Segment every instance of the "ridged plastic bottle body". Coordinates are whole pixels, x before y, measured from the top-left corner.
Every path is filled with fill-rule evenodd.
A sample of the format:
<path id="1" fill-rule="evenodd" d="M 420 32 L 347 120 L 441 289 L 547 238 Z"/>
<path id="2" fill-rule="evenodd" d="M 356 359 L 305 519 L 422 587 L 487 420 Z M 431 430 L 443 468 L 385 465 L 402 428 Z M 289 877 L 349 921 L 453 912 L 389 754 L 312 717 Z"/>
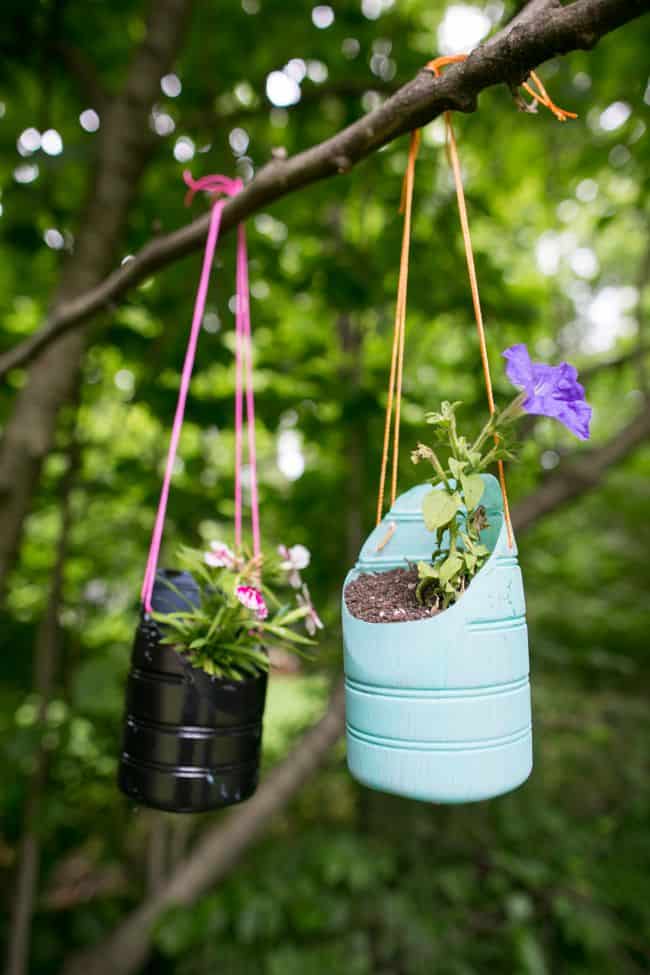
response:
<path id="1" fill-rule="evenodd" d="M 432 619 L 399 623 L 367 623 L 349 614 L 343 597 L 342 613 L 344 640 L 348 766 L 355 777 L 370 787 L 431 802 L 458 803 L 490 798 L 516 788 L 529 776 L 532 766 L 532 741 L 528 646 L 523 585 L 515 548 L 509 548 L 502 512 L 501 494 L 495 479 L 485 474 L 484 502 L 491 527 L 485 533 L 485 542 L 493 549 L 489 560 L 456 604 Z M 420 510 L 422 495 L 432 488 L 424 484 L 401 496 L 378 528 L 370 535 L 346 584 L 359 572 L 381 571 L 430 558 L 433 536 L 425 528 Z M 397 526 L 388 544 L 376 552 L 392 521 Z"/>
<path id="2" fill-rule="evenodd" d="M 123 792 L 140 804 L 175 812 L 200 812 L 243 801 L 255 791 L 258 779 L 263 716 L 267 681 L 266 674 L 237 681 L 217 679 L 191 666 L 171 647 L 161 643 L 161 630 L 158 624 L 143 616 L 136 632 L 128 681 L 123 743 L 118 779 Z M 164 571 L 159 572 L 152 600 L 153 608 L 159 612 L 171 612 L 198 601 L 198 587 L 189 574 Z M 171 579 L 175 592 L 165 584 Z"/>

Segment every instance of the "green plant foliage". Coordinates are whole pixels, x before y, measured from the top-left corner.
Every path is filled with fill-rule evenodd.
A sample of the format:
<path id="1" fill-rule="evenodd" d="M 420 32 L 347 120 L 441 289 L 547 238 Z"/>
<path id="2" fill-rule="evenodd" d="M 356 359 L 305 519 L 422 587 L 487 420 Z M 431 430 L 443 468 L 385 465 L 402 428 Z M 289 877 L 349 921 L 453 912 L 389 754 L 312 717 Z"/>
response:
<path id="1" fill-rule="evenodd" d="M 488 526 L 484 509 L 480 504 L 485 487 L 480 473 L 495 460 L 514 457 L 504 437 L 504 425 L 510 422 L 512 413 L 496 414 L 490 417 L 472 444 L 457 432 L 456 411 L 461 404 L 444 401 L 440 413 L 427 413 L 427 422 L 434 425 L 434 440 L 448 455 L 443 462 L 438 457 L 440 450 L 420 443 L 411 456 L 413 463 L 430 462 L 434 470 L 432 484 L 441 486 L 423 497 L 422 510 L 426 527 L 436 534 L 436 546 L 430 563 L 419 562 L 416 594 L 419 601 L 443 610 L 455 602 L 488 559 L 490 551 L 480 540 L 480 532 Z M 498 436 L 498 443 L 493 445 L 488 440 L 490 434 Z M 514 403 L 520 405 L 520 397 Z"/>
<path id="2" fill-rule="evenodd" d="M 431 563 L 418 563 L 419 582 L 415 593 L 419 601 L 443 610 L 457 600 L 488 559 L 490 551 L 481 541 L 480 532 L 489 526 L 480 502 L 484 492 L 484 484 L 481 474 L 494 462 L 517 459 L 511 443 L 511 426 L 526 415 L 530 409 L 528 392 L 521 392 L 504 410 L 493 410 L 473 443 L 457 432 L 456 411 L 462 402 L 442 402 L 441 411 L 427 413 L 426 421 L 434 426 L 434 442 L 445 450 L 446 460 L 441 462 L 438 449 L 420 443 L 411 456 L 413 464 L 429 461 L 434 469 L 433 485 L 441 488 L 425 495 L 422 501 L 422 512 L 426 527 L 436 534 L 436 544 Z M 531 412 L 556 418 L 567 406 L 567 382 L 553 395 L 553 381 L 547 377 L 565 373 L 565 364 L 561 368 L 541 366 L 545 373 L 546 399 L 540 398 L 540 404 Z M 572 375 L 571 393 L 579 392 L 578 399 L 584 400 L 584 391 Z M 520 344 L 516 349 L 528 359 L 525 345 Z"/>
<path id="3" fill-rule="evenodd" d="M 517 537 L 526 591 L 534 696 L 535 769 L 525 788 L 496 801 L 453 810 L 400 801 L 364 789 L 349 779 L 342 745 L 259 835 L 228 875 L 194 905 L 175 906 L 156 928 L 154 955 L 140 970 L 148 975 L 483 975 L 642 975 L 648 970 L 650 771 L 648 766 L 650 450 L 644 445 L 613 461 L 603 479 Z M 73 953 L 97 944 L 139 907 L 156 885 L 152 862 L 169 871 L 223 815 L 186 819 L 157 816 L 128 806 L 115 785 L 125 687 L 143 573 L 200 266 L 197 252 L 163 269 L 99 314 L 88 331 L 78 397 L 59 420 L 1 617 L 0 693 L 2 948 L 6 947 L 38 746 L 47 756 L 37 826 L 41 857 L 31 941 L 30 975 L 59 975 Z M 549 419 L 522 421 L 518 465 L 505 464 L 512 507 L 614 436 L 644 408 L 649 337 L 650 117 L 647 70 L 650 26 L 646 16 L 585 51 L 541 65 L 540 74 L 556 102 L 580 117 L 561 125 L 549 113 L 521 114 L 505 85 L 483 91 L 476 112 L 455 118 L 497 403 L 506 403 L 512 391 L 498 365 L 503 348 L 524 340 L 537 360 L 576 362 L 594 405 L 593 442 L 585 448 Z M 278 200 L 247 221 L 262 527 L 266 539 L 299 539 L 311 550 L 310 590 L 326 625 L 317 652 L 297 674 L 270 672 L 262 780 L 324 711 L 327 687 L 341 670 L 340 587 L 373 523 L 402 227 L 398 209 L 408 146 L 406 135 L 348 171 Z M 185 209 L 182 171 L 250 176 L 274 157 L 300 152 L 358 118 L 445 47 L 438 32 L 452 4 L 441 0 L 337 1 L 331 26 L 316 28 L 310 4 L 260 0 L 195 4 L 186 43 L 171 69 L 183 83 L 177 98 L 160 92 L 156 106 L 176 127 L 163 136 L 151 128 L 151 152 L 114 265 L 158 234 L 176 231 L 208 208 L 204 198 Z M 102 225 L 84 226 L 83 209 L 106 127 L 100 92 L 118 92 L 144 24 L 145 4 L 131 0 L 82 4 L 4 0 L 0 69 L 0 233 L 0 350 L 7 350 L 42 324 L 81 233 L 102 234 Z M 401 421 L 401 442 L 416 444 L 433 402 L 462 399 L 463 435 L 473 444 L 485 415 L 485 396 L 454 193 L 440 119 L 424 129 L 416 173 Z M 234 235 L 220 242 L 171 491 L 161 565 L 172 567 L 179 543 L 229 537 L 233 519 Z M 34 685 L 35 648 L 42 645 L 72 436 L 78 456 L 70 496 L 71 519 L 56 624 L 52 693 L 42 721 Z M 295 106 L 271 105 L 266 96 L 267 77 L 296 58 L 307 68 Z M 16 143 L 27 128 L 60 132 L 63 152 L 20 155 Z M 27 371 L 10 373 L 0 392 L 0 426 L 5 430 Z M 418 483 L 406 449 L 399 463 L 399 492 Z M 501 4 L 469 2 L 474 23 L 500 15 Z M 191 138 L 195 157 L 181 163 L 173 150 L 179 138 Z M 92 107 L 101 118 L 98 132 L 82 129 L 79 115 Z M 22 166 L 38 166 L 38 175 L 26 184 L 13 175 Z M 64 236 L 61 251 L 43 239 L 50 228 Z M 22 430 L 38 464 L 37 430 Z M 501 22 L 519 5 L 507 1 Z"/>
<path id="4" fill-rule="evenodd" d="M 215 677 L 236 680 L 269 670 L 268 651 L 273 648 L 298 652 L 316 642 L 292 628 L 299 622 L 307 623 L 309 632 L 315 633 L 322 625 L 311 602 L 309 591 L 292 563 L 233 551 L 221 542 L 213 542 L 208 552 L 182 546 L 177 555 L 177 563 L 192 574 L 200 589 L 199 605 L 168 613 L 152 612 L 152 617 L 162 628 L 162 643 L 173 646 L 194 666 Z M 289 593 L 293 604 L 282 601 Z M 166 579 L 167 587 L 174 590 L 173 584 Z M 310 554 L 305 550 L 307 562 Z"/>

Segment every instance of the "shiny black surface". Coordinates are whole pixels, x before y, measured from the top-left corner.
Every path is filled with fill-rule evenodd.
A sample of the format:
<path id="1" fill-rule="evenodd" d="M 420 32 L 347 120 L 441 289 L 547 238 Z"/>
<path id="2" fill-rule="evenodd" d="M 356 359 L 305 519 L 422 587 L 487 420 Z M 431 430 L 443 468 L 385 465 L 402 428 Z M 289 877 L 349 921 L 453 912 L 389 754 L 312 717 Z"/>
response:
<path id="1" fill-rule="evenodd" d="M 161 644 L 161 627 L 144 615 L 136 632 L 127 689 L 127 701 L 122 752 L 118 777 L 120 790 L 140 804 L 177 812 L 199 812 L 242 801 L 254 792 L 257 783 L 267 676 L 263 674 L 238 681 L 227 681 L 214 678 L 191 666 L 171 647 Z M 193 578 L 176 572 L 171 578 L 182 597 L 165 585 L 171 573 L 158 573 L 152 601 L 154 608 L 170 612 L 179 608 L 177 600 L 198 597 Z"/>
<path id="2" fill-rule="evenodd" d="M 257 761 L 245 765 L 217 770 L 182 768 L 159 767 L 132 761 L 130 757 L 123 754 L 119 770 L 119 786 L 124 793 L 139 804 L 162 810 L 179 813 L 190 812 L 202 812 L 240 802 L 250 797 L 256 789 L 259 775 L 259 765 Z"/>

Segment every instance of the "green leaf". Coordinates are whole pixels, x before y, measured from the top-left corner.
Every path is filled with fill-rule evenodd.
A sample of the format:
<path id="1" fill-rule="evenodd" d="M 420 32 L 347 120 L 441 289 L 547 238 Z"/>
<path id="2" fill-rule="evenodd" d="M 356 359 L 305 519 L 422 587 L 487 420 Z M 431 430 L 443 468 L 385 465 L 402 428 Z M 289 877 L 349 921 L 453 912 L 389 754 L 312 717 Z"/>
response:
<path id="1" fill-rule="evenodd" d="M 300 606 L 285 613 L 281 613 L 274 617 L 273 624 L 277 626 L 287 626 L 304 618 L 308 612 L 308 608 L 305 606 Z"/>
<path id="2" fill-rule="evenodd" d="M 221 623 L 224 613 L 224 608 L 222 606 L 216 614 L 208 630 L 207 639 L 210 640 L 215 636 L 218 629 Z"/>
<path id="3" fill-rule="evenodd" d="M 460 506 L 460 499 L 457 494 L 451 495 L 441 490 L 434 490 L 425 496 L 422 502 L 422 508 L 425 524 L 428 530 L 433 531 L 440 527 L 448 524 L 454 517 Z"/>
<path id="4" fill-rule="evenodd" d="M 314 641 L 282 626 L 278 626 L 271 624 L 262 624 L 260 628 L 265 632 L 269 632 L 276 636 L 293 643 L 314 646 Z"/>
<path id="5" fill-rule="evenodd" d="M 450 470 L 453 476 L 457 479 L 461 478 L 464 469 L 467 465 L 467 461 L 460 461 L 453 457 L 450 457 L 448 462 Z"/>
<path id="6" fill-rule="evenodd" d="M 439 576 L 439 567 L 426 562 L 419 562 L 417 566 L 418 574 L 420 580 L 431 579 L 437 579 Z"/>
<path id="7" fill-rule="evenodd" d="M 454 553 L 447 558 L 440 566 L 440 579 L 442 583 L 448 591 L 448 584 L 463 566 L 463 559 L 458 553 Z"/>
<path id="8" fill-rule="evenodd" d="M 472 575 L 476 567 L 477 561 L 477 556 L 468 552 L 464 552 L 464 561 L 467 568 Z"/>
<path id="9" fill-rule="evenodd" d="M 435 579 L 431 577 L 422 577 L 416 587 L 416 600 L 422 605 L 426 604 L 428 593 L 435 594 L 438 587 Z"/>
<path id="10" fill-rule="evenodd" d="M 454 415 L 457 408 L 462 405 L 462 401 L 457 401 L 451 402 L 447 401 L 443 401 L 441 408 L 442 416 L 446 419 L 451 419 Z"/>
<path id="11" fill-rule="evenodd" d="M 461 475 L 460 478 L 466 507 L 468 512 L 472 511 L 478 506 L 484 491 L 484 483 L 482 477 L 477 473 L 472 475 Z"/>

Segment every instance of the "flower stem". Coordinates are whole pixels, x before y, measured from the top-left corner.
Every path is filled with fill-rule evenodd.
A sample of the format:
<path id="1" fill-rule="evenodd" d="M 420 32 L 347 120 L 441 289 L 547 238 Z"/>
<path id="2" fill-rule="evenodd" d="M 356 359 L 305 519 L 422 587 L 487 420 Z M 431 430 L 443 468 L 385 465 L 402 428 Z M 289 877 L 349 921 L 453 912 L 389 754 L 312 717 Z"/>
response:
<path id="1" fill-rule="evenodd" d="M 500 424 L 512 422 L 524 414 L 523 404 L 527 397 L 527 393 L 523 391 L 516 397 L 510 403 L 499 415 L 498 423 Z"/>
<path id="2" fill-rule="evenodd" d="M 495 415 L 491 415 L 480 432 L 477 438 L 472 445 L 471 450 L 473 452 L 480 450 L 483 445 L 490 435 L 494 432 L 495 422 Z"/>
<path id="3" fill-rule="evenodd" d="M 452 411 L 449 423 L 449 429 L 450 443 L 454 457 L 460 459 L 459 445 L 458 440 L 456 424 L 456 419 L 454 414 Z"/>
<path id="4" fill-rule="evenodd" d="M 449 493 L 453 493 L 448 481 L 446 473 L 440 461 L 435 452 L 431 447 L 430 450 L 430 460 L 439 478 L 445 485 Z"/>
<path id="5" fill-rule="evenodd" d="M 493 463 L 496 458 L 497 453 L 499 448 L 496 444 L 482 459 L 478 466 L 478 470 L 482 471 L 492 463 Z"/>

